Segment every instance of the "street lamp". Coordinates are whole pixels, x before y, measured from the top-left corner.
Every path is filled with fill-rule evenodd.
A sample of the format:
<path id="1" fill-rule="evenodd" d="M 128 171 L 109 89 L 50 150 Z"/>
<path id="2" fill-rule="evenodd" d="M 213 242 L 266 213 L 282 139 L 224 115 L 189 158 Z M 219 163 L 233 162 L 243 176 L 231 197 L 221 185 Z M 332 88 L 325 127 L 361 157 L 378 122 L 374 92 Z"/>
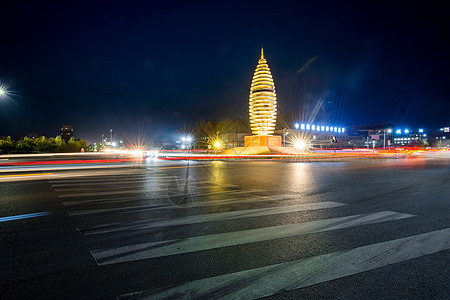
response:
<path id="1" fill-rule="evenodd" d="M 193 140 L 191 136 L 187 136 L 189 137 L 185 137 L 187 138 L 185 139 L 187 143 L 186 144 L 186 145 L 187 146 L 189 153 L 192 145 L 192 140 Z"/>
<path id="2" fill-rule="evenodd" d="M 285 147 L 285 143 L 286 135 L 287 135 L 290 133 L 286 131 L 286 127 L 284 130 L 283 139 L 283 147 Z"/>
<path id="3" fill-rule="evenodd" d="M 4 98 L 5 97 L 6 99 L 7 95 L 7 91 L 4 87 L 0 86 L 0 99 Z"/>
<path id="4" fill-rule="evenodd" d="M 384 132 L 383 139 L 384 137 L 383 142 L 383 146 L 385 150 L 386 147 L 386 132 L 390 134 L 392 133 L 392 129 L 390 128 L 388 129 L 384 129 Z"/>

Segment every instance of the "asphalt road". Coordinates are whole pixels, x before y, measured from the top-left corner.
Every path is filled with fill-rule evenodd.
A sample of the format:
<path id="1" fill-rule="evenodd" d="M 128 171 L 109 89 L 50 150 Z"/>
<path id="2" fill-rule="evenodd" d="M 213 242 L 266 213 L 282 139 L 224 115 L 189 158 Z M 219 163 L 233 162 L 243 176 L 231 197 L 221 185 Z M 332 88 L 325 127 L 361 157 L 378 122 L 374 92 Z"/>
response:
<path id="1" fill-rule="evenodd" d="M 78 169 L 77 164 L 47 171 L 43 165 L 40 169 L 4 170 L 0 175 L 0 287 L 2 298 L 89 299 L 218 299 L 253 299 L 257 298 L 280 299 L 365 299 L 369 298 L 448 299 L 450 295 L 450 158 L 446 156 L 396 159 L 314 162 L 274 161 L 146 161 L 134 164 L 96 165 L 103 168 Z"/>

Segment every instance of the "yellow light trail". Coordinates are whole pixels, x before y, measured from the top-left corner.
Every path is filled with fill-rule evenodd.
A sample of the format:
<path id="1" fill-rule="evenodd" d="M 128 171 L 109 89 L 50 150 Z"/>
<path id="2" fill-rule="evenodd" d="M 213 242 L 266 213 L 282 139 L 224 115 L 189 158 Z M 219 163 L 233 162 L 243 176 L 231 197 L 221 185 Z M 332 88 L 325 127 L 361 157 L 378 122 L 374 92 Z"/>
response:
<path id="1" fill-rule="evenodd" d="M 51 175 L 55 173 L 41 173 L 39 174 L 20 174 L 8 175 L 4 175 L 0 176 L 0 178 L 14 177 L 31 176 L 36 176 Z"/>
<path id="2" fill-rule="evenodd" d="M 197 166 L 181 166 L 171 167 L 167 167 L 157 168 L 160 169 L 166 169 L 181 168 L 200 167 L 212 166 L 210 165 L 201 165 Z"/>

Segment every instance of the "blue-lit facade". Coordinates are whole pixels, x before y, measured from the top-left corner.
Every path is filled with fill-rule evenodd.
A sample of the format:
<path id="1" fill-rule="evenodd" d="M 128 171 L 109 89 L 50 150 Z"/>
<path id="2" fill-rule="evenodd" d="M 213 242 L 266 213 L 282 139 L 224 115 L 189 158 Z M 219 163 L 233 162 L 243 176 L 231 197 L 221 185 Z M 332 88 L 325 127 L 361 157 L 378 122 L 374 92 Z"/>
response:
<path id="1" fill-rule="evenodd" d="M 393 133 L 393 144 L 396 146 L 413 146 L 419 142 L 420 141 L 424 141 L 424 142 L 428 140 L 428 134 L 426 130 L 422 128 L 416 128 L 404 127 L 402 128 L 394 128 Z"/>

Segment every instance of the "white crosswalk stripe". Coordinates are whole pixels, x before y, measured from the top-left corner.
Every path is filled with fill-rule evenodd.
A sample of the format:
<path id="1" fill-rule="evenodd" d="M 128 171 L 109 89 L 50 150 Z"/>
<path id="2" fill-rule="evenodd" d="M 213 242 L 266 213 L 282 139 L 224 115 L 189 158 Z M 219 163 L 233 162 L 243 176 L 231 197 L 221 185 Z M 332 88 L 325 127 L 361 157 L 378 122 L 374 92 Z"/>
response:
<path id="1" fill-rule="evenodd" d="M 99 228 L 79 228 L 79 231 L 86 235 L 91 235 L 133 230 L 139 230 L 164 227 L 185 225 L 208 222 L 219 221 L 223 221 L 243 218 L 247 218 L 297 212 L 337 207 L 345 204 L 334 202 L 321 202 L 319 203 L 300 204 L 298 205 L 288 206 L 268 207 L 264 208 L 243 210 L 220 213 L 197 215 L 165 220 L 155 221 L 142 221 L 136 222 L 130 225 L 121 224 L 120 226 L 114 225 L 108 227 L 103 225 Z"/>
<path id="2" fill-rule="evenodd" d="M 58 198 L 76 198 L 80 197 L 101 196 L 109 195 L 126 194 L 141 194 L 153 192 L 153 193 L 158 192 L 176 191 L 180 188 L 174 188 L 170 189 L 166 188 L 154 189 L 144 189 L 136 190 L 132 188 L 126 190 L 118 190 L 95 192 L 74 193 L 66 194 L 58 194 Z M 233 194 L 246 193 L 261 192 L 264 190 L 258 189 L 253 190 L 245 191 L 238 191 L 230 190 L 214 192 L 206 193 L 196 193 L 197 196 L 207 196 L 223 194 Z M 174 194 L 173 197 L 184 196 L 184 194 Z"/>
<path id="3" fill-rule="evenodd" d="M 328 281 L 352 275 L 437 252 L 450 249 L 450 228 L 384 242 L 365 246 L 357 248 L 269 266 L 203 279 L 155 291 L 145 291 L 119 296 L 119 299 L 133 298 L 138 299 L 171 299 L 190 298 L 215 299 L 255 299 L 271 295 L 286 290 L 293 290 Z"/>
<path id="4" fill-rule="evenodd" d="M 351 235 L 356 229 L 383 223 L 402 224 L 403 220 L 419 216 L 394 211 L 358 212 L 345 215 L 349 206 L 342 202 L 326 201 L 314 201 L 313 195 L 307 199 L 297 194 L 268 194 L 262 189 L 243 190 L 232 184 L 218 184 L 205 180 L 183 180 L 177 177 L 151 173 L 149 176 L 116 176 L 112 178 L 97 177 L 89 178 L 52 180 L 51 184 L 65 207 L 71 209 L 68 215 L 76 217 L 78 230 L 91 244 L 89 250 L 99 267 L 115 264 L 124 264 L 172 256 L 182 258 L 190 253 L 248 245 L 257 245 L 265 242 L 274 243 L 281 239 L 294 239 L 299 236 L 314 235 L 324 232 L 343 230 Z M 285 290 L 293 290 L 359 273 L 441 251 L 450 249 L 450 229 L 443 229 L 335 252 L 313 256 L 313 252 L 307 258 L 254 268 L 227 271 L 224 275 L 209 277 L 156 290 L 145 290 L 119 296 L 118 298 L 159 299 L 196 298 L 221 299 L 254 299 L 272 295 Z M 208 228 L 198 234 L 195 230 L 182 230 L 174 237 L 165 232 L 211 222 L 233 229 L 223 232 Z M 138 236 L 156 229 L 166 234 L 149 239 L 134 239 Z M 247 221 L 251 222 L 256 219 L 250 227 L 241 229 L 228 225 Z M 316 217 L 310 221 L 292 217 L 310 212 Z M 265 225 L 264 220 L 284 220 Z M 327 213 L 337 211 L 337 218 Z"/>
<path id="5" fill-rule="evenodd" d="M 217 200 L 211 203 L 199 202 L 187 204 L 172 205 L 168 205 L 162 206 L 162 202 L 154 202 L 148 205 L 140 205 L 121 207 L 112 208 L 106 209 L 97 209 L 77 211 L 70 211 L 68 215 L 84 215 L 100 213 L 109 212 L 134 213 L 138 212 L 140 213 L 153 210 L 169 209 L 173 210 L 190 208 L 221 205 L 232 204 L 253 203 L 257 201 L 262 201 L 285 200 L 295 198 L 295 196 L 289 195 L 282 195 L 273 197 L 261 196 L 242 198 L 230 198 L 222 200 Z M 115 202 L 112 199 L 106 202 Z M 67 201 L 62 203 L 66 206 Z M 106 200 L 101 200 L 104 202 Z"/>
<path id="6" fill-rule="evenodd" d="M 231 246 L 290 237 L 309 233 L 313 233 L 334 230 L 400 219 L 412 217 L 412 215 L 398 213 L 388 211 L 365 215 L 359 215 L 294 224 L 284 225 L 241 231 L 182 239 L 134 245 L 111 249 L 106 250 L 92 251 L 94 257 L 99 265 L 111 264 L 115 263 L 159 257 Z"/>
<path id="7" fill-rule="evenodd" d="M 274 195 L 272 196 L 251 196 L 244 198 L 229 198 L 221 200 L 215 200 L 212 202 L 199 202 L 187 204 L 180 204 L 176 206 L 171 205 L 170 207 L 165 207 L 168 209 L 173 209 L 190 208 L 206 206 L 217 205 L 231 204 L 238 203 L 249 203 L 259 201 L 272 201 L 289 200 L 298 197 L 294 195 Z M 106 198 L 85 200 L 75 201 L 71 201 L 63 202 L 63 206 L 75 206 L 87 204 L 109 204 L 117 202 L 127 202 L 139 200 L 146 200 L 142 197 L 124 197 L 122 198 Z M 140 209 L 140 212 L 145 211 L 153 210 L 155 208 L 149 208 L 145 209 Z M 164 208 L 157 208 L 159 209 L 165 209 Z"/>

